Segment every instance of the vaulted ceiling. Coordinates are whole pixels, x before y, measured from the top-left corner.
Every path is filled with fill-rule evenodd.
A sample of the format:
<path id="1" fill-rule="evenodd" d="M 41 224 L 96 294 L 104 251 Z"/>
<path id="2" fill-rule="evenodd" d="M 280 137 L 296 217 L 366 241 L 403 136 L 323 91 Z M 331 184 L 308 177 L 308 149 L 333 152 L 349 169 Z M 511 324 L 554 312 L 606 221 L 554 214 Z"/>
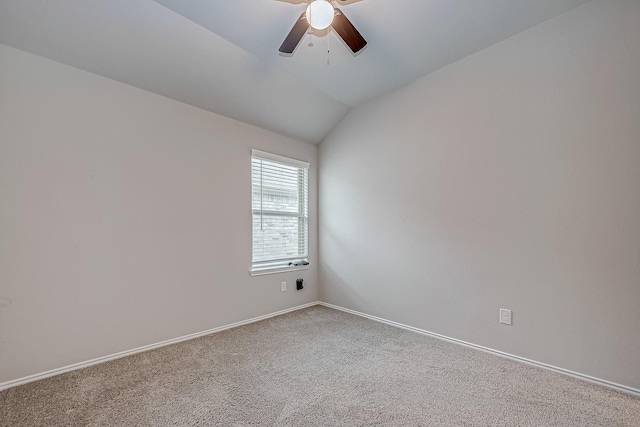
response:
<path id="1" fill-rule="evenodd" d="M 278 48 L 306 6 L 306 0 L 0 0 L 0 43 L 20 49 L 251 124 L 308 142 L 319 143 L 352 108 L 588 1 L 580 0 L 350 0 L 335 3 L 359 30 L 368 42 L 367 48 L 354 56 L 331 30 L 307 35 L 292 56 L 279 55 Z"/>

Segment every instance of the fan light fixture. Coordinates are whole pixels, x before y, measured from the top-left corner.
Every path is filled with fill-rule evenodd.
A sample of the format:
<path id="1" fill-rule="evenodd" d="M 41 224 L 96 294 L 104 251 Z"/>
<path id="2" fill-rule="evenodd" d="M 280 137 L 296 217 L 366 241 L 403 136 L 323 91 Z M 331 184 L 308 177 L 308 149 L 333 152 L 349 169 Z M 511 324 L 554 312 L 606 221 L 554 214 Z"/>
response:
<path id="1" fill-rule="evenodd" d="M 323 30 L 330 27 L 333 32 L 340 38 L 354 55 L 361 51 L 367 44 L 367 42 L 340 9 L 332 5 L 336 2 L 346 5 L 352 0 L 307 0 L 309 3 L 305 12 L 300 13 L 293 26 L 278 50 L 280 53 L 291 56 L 299 44 L 308 33 L 314 33 L 309 29 L 319 30 Z M 320 37 L 328 35 L 326 32 L 316 34 Z"/>
<path id="2" fill-rule="evenodd" d="M 334 8 L 328 0 L 313 0 L 308 6 L 306 10 L 306 19 L 311 27 L 318 30 L 322 30 L 328 27 L 332 24 L 335 15 Z"/>

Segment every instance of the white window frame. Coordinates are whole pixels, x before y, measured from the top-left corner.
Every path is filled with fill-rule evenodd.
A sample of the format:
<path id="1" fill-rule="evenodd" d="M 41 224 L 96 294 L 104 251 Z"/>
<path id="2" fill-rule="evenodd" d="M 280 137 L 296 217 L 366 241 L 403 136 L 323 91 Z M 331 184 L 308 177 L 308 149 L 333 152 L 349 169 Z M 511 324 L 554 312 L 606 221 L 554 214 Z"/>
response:
<path id="1" fill-rule="evenodd" d="M 251 161 L 252 166 L 251 170 L 252 194 L 251 206 L 252 212 L 252 259 L 250 271 L 251 276 L 279 273 L 283 272 L 308 269 L 309 233 L 309 171 L 310 163 L 262 151 L 253 149 L 251 152 Z M 306 188 L 302 187 L 298 190 L 306 195 L 306 217 L 304 217 L 305 211 L 303 202 L 300 204 L 299 217 L 306 219 L 306 235 L 305 237 L 307 254 L 303 257 L 267 260 L 255 263 L 253 259 L 254 255 L 253 224 L 255 212 L 261 212 L 260 210 L 256 211 L 253 205 L 253 160 L 259 159 L 288 166 L 295 167 L 306 171 L 306 179 L 302 180 Z M 308 263 L 305 265 L 289 266 L 289 262 L 294 260 L 302 260 Z M 281 216 L 292 216 L 290 212 Z M 270 215 L 275 214 L 271 210 Z"/>

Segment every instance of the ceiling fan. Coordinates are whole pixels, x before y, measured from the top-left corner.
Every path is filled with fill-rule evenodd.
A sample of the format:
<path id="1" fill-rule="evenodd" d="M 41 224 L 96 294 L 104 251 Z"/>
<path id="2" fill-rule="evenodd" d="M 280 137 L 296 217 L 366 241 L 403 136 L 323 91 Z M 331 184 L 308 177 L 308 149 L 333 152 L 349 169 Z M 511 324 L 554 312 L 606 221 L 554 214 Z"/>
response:
<path id="1" fill-rule="evenodd" d="M 360 51 L 366 46 L 367 42 L 340 9 L 332 5 L 330 0 L 308 0 L 309 4 L 306 9 L 300 16 L 280 47 L 279 52 L 286 54 L 292 54 L 309 29 L 310 27 L 317 30 L 321 30 L 331 27 L 338 35 L 354 54 Z M 347 0 L 336 0 L 342 2 Z"/>

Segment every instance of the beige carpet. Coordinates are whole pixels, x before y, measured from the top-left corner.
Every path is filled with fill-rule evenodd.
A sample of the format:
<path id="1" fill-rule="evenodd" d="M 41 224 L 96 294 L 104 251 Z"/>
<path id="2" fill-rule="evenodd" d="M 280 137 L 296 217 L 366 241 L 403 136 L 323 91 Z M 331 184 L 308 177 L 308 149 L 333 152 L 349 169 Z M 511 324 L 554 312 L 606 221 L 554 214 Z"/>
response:
<path id="1" fill-rule="evenodd" d="M 495 425 L 516 426 L 640 426 L 640 399 L 572 378 L 316 305 L 307 309 L 216 334 L 61 375 L 0 392 L 0 423 L 4 426 L 107 426 L 314 426 Z"/>

